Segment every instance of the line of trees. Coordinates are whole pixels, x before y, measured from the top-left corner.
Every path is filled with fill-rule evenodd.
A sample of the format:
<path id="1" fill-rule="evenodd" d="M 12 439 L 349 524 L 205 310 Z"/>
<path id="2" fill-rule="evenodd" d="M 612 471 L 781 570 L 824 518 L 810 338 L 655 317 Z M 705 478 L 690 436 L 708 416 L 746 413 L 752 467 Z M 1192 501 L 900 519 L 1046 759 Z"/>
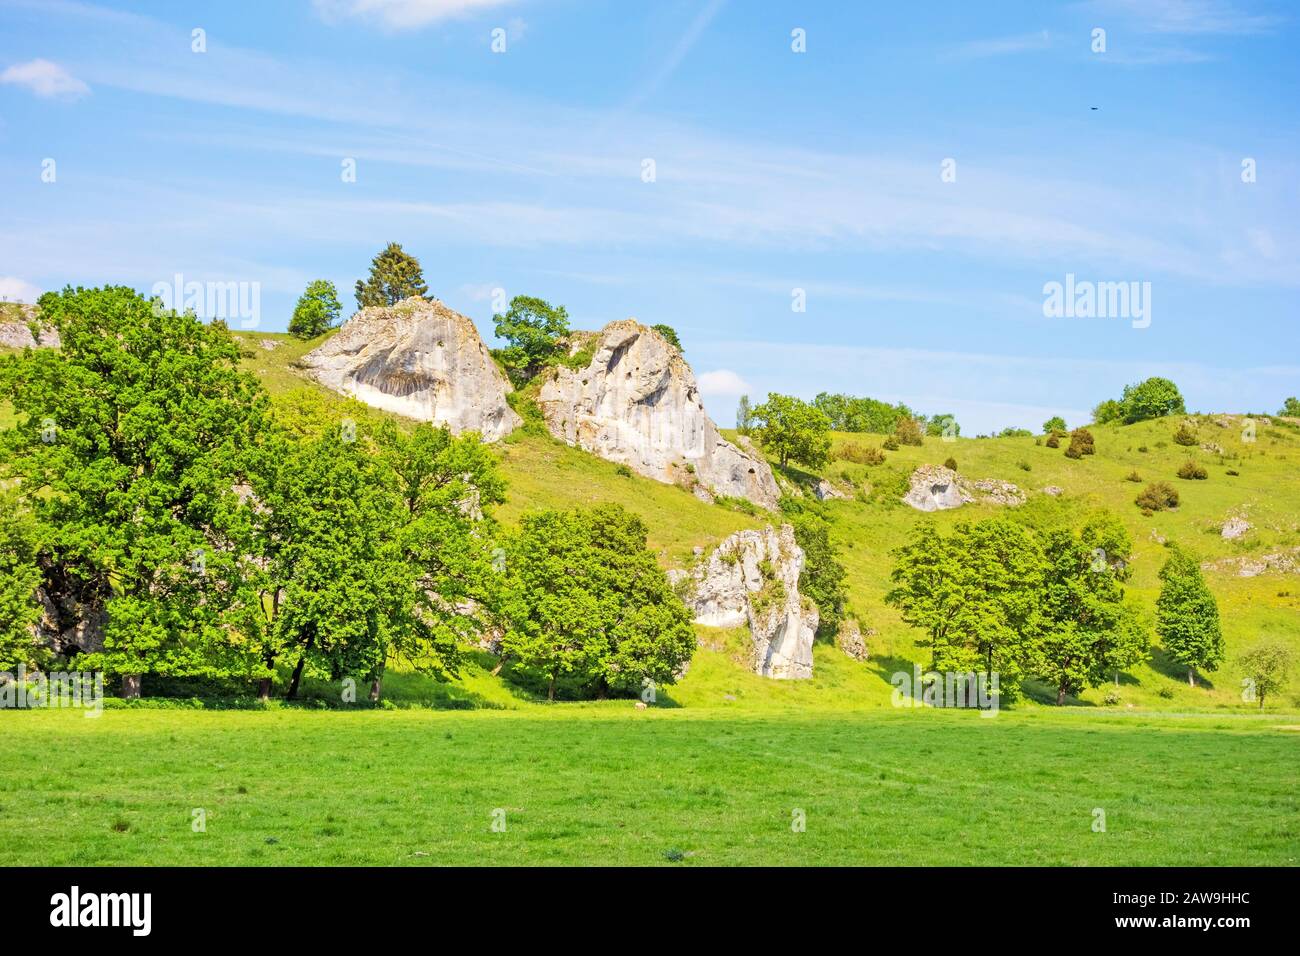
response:
<path id="1" fill-rule="evenodd" d="M 1076 530 L 1057 529 L 1041 532 L 1004 517 L 959 524 L 946 536 L 931 525 L 922 525 L 908 543 L 897 551 L 887 603 L 900 609 L 905 622 L 924 631 L 932 671 L 998 674 L 1004 701 L 1014 699 L 1024 678 L 1038 678 L 1055 687 L 1057 704 L 1144 660 L 1149 646 L 1149 630 L 1136 606 L 1124 595 L 1132 544 L 1122 524 L 1109 513 L 1098 513 Z M 1170 658 L 1186 668 L 1193 684 L 1195 671 L 1214 671 L 1224 658 L 1217 606 L 1193 558 L 1174 547 L 1162 570 L 1156 629 Z"/>
<path id="2" fill-rule="evenodd" d="M 66 290 L 41 297 L 42 319 L 60 330 L 61 350 L 28 350 L 0 361 L 0 396 L 14 404 L 18 422 L 0 436 L 0 613 L 0 667 L 47 664 L 54 653 L 78 657 L 77 667 L 119 676 L 128 697 L 138 693 L 142 674 L 256 683 L 264 699 L 281 679 L 293 698 L 305 677 L 368 679 L 377 698 L 386 662 L 398 656 L 439 677 L 456 675 L 464 645 L 494 633 L 521 670 L 573 678 L 580 692 L 626 691 L 647 679 L 668 684 L 689 659 L 694 643 L 687 612 L 655 564 L 641 523 L 618 508 L 534 514 L 518 534 L 504 534 L 492 515 L 506 493 L 495 459 L 477 437 L 419 423 L 410 430 L 314 391 L 296 393 L 272 407 L 257 378 L 239 369 L 239 346 L 224 326 L 162 309 L 127 287 Z M 49 637 L 99 631 L 103 638 L 53 646 Z M 41 622 L 42 609 L 79 618 Z"/>

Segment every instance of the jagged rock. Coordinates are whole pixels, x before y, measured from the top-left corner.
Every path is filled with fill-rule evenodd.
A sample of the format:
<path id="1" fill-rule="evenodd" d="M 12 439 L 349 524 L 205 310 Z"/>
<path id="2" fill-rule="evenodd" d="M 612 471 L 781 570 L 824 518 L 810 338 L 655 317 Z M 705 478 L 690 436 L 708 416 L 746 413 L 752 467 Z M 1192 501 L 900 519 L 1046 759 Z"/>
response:
<path id="1" fill-rule="evenodd" d="M 62 344 L 58 332 L 52 325 L 38 327 L 38 337 L 33 337 L 30 324 L 37 316 L 37 307 L 20 303 L 9 303 L 7 309 L 0 313 L 0 346 L 16 349 L 29 348 L 58 348 Z"/>
<path id="2" fill-rule="evenodd" d="M 744 530 L 727 537 L 706 560 L 690 571 L 670 571 L 670 576 L 697 623 L 718 627 L 749 626 L 754 648 L 753 666 L 756 674 L 781 679 L 800 679 L 812 677 L 812 649 L 819 618 L 816 608 L 799 594 L 798 585 L 805 555 L 796 542 L 792 526 L 783 524 L 778 532 L 770 526 L 762 530 Z"/>
<path id="3" fill-rule="evenodd" d="M 1223 447 L 1217 443 L 1203 443 L 1199 446 L 1202 450 L 1210 453 L 1222 455 L 1224 451 Z"/>
<path id="4" fill-rule="evenodd" d="M 973 497 L 978 500 L 983 500 L 1005 505 L 1016 506 L 1024 503 L 1026 499 L 1024 493 L 1014 484 L 1008 481 L 996 479 L 982 479 L 966 482 L 959 479 L 959 483 L 965 491 L 974 492 Z"/>
<path id="5" fill-rule="evenodd" d="M 923 465 L 916 469 L 910 478 L 910 488 L 902 500 L 913 508 L 927 512 L 956 508 L 969 502 L 983 501 L 1012 506 L 1023 504 L 1027 497 L 1014 483 L 997 479 L 965 479 L 949 468 L 931 465 Z"/>
<path id="6" fill-rule="evenodd" d="M 841 499 L 849 497 L 846 494 L 838 489 L 826 479 L 822 477 L 813 487 L 813 492 L 816 498 L 820 501 L 825 501 L 831 499 Z"/>
<path id="7" fill-rule="evenodd" d="M 771 470 L 761 456 L 745 452 L 724 439 L 704 410 L 693 373 L 677 349 L 655 331 L 630 319 L 611 323 L 586 343 L 595 353 L 586 368 L 557 367 L 541 388 L 538 400 L 550 432 L 558 438 L 659 481 L 693 487 L 698 484 L 714 495 L 743 497 L 765 508 L 775 508 L 780 494 Z"/>
<path id="8" fill-rule="evenodd" d="M 1228 558 L 1202 563 L 1201 568 L 1208 570 L 1234 573 L 1239 577 L 1253 577 L 1266 573 L 1300 573 L 1300 547 L 1298 547 L 1255 557 Z"/>
<path id="9" fill-rule="evenodd" d="M 956 473 L 950 469 L 941 466 L 923 465 L 915 470 L 910 479 L 910 489 L 902 499 L 905 503 L 918 510 L 926 512 L 956 508 L 975 499 L 960 488 Z"/>
<path id="10" fill-rule="evenodd" d="M 847 617 L 842 623 L 836 635 L 836 644 L 842 652 L 855 660 L 866 661 L 869 656 L 868 648 L 862 631 L 857 621 Z M 868 629 L 867 636 L 875 635 L 874 629 Z"/>
<path id="11" fill-rule="evenodd" d="M 278 341 L 267 339 L 261 339 L 259 343 L 261 348 L 267 351 L 274 351 L 280 346 Z"/>
<path id="12" fill-rule="evenodd" d="M 485 441 L 495 441 L 510 432 L 522 421 L 505 400 L 512 387 L 492 359 L 472 321 L 439 302 L 412 297 L 389 307 L 370 307 L 355 313 L 332 338 L 303 358 L 302 363 L 321 384 L 373 406 L 414 419 L 448 426 L 454 433 L 477 431 Z"/>
<path id="13" fill-rule="evenodd" d="M 1058 486 L 1047 486 L 1042 489 L 1044 494 L 1055 497 L 1063 494 L 1064 490 Z"/>
<path id="14" fill-rule="evenodd" d="M 1241 538 L 1250 530 L 1252 526 L 1244 517 L 1238 516 L 1233 516 L 1226 521 L 1221 528 L 1221 538 L 1232 540 Z"/>

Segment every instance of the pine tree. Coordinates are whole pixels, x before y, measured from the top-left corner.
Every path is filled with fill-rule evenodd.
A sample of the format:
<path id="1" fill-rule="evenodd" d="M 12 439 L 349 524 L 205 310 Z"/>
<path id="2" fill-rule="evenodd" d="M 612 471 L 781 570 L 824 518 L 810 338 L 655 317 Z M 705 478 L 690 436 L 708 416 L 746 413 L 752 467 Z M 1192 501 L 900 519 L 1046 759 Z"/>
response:
<path id="1" fill-rule="evenodd" d="M 359 309 L 374 306 L 391 306 L 411 296 L 428 297 L 428 290 L 418 259 L 406 253 L 398 243 L 391 243 L 373 259 L 368 280 L 356 282 L 356 297 Z"/>
<path id="2" fill-rule="evenodd" d="M 1174 661 L 1187 667 L 1189 685 L 1194 686 L 1196 670 L 1214 671 L 1224 659 L 1224 643 L 1220 627 L 1219 612 L 1215 598 L 1208 588 L 1194 559 L 1176 547 L 1159 573 L 1162 584 L 1157 603 L 1157 630 L 1167 653 Z"/>

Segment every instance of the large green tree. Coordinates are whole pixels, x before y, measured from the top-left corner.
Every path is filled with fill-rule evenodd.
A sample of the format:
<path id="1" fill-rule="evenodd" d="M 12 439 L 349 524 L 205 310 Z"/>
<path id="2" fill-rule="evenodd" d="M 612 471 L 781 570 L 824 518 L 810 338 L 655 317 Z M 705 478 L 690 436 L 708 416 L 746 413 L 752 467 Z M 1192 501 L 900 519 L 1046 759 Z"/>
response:
<path id="1" fill-rule="evenodd" d="M 1260 709 L 1264 709 L 1266 698 L 1282 692 L 1287 685 L 1289 674 L 1294 658 L 1289 646 L 1278 640 L 1265 640 L 1248 649 L 1238 660 L 1239 670 L 1249 680 Z"/>
<path id="2" fill-rule="evenodd" d="M 506 626 L 501 643 L 502 654 L 543 678 L 553 701 L 559 681 L 568 679 L 586 692 L 602 696 L 611 691 L 636 692 L 646 684 L 671 684 L 689 661 L 696 642 L 689 615 L 646 545 L 646 527 L 636 516 L 613 504 L 587 510 L 538 512 L 524 516 L 518 531 L 507 538 L 502 588 L 502 616 Z"/>
<path id="3" fill-rule="evenodd" d="M 886 602 L 900 609 L 904 622 L 925 632 L 924 644 L 931 649 L 931 669 L 940 672 L 998 674 L 1001 699 L 1010 701 L 1017 695 L 1020 682 L 1034 663 L 1044 623 L 1040 601 L 1047 571 L 1046 557 L 1032 531 L 1005 518 L 992 518 L 975 524 L 959 523 L 950 535 L 942 535 L 930 524 L 921 525 L 907 544 L 895 551 L 896 563 L 891 575 L 894 587 L 886 594 Z"/>
<path id="4" fill-rule="evenodd" d="M 1067 695 L 1100 685 L 1111 674 L 1126 670 L 1141 660 L 1148 646 L 1147 634 L 1136 611 L 1126 603 L 1121 583 L 1130 549 L 1122 526 L 1095 521 L 1079 535 L 1063 528 L 1047 533 L 1044 544 L 1046 567 L 1042 597 L 1043 631 L 1034 672 L 1057 687 L 1057 705 L 1063 704 Z"/>
<path id="5" fill-rule="evenodd" d="M 37 666 L 45 656 L 34 640 L 33 627 L 39 618 L 41 609 L 36 599 L 36 591 L 41 582 L 41 575 L 37 565 L 38 531 L 34 520 L 26 506 L 13 491 L 0 489 L 0 670 L 10 671 L 20 665 Z"/>
<path id="6" fill-rule="evenodd" d="M 529 380 L 549 361 L 562 354 L 564 337 L 570 332 L 567 312 L 563 306 L 554 306 L 540 298 L 520 295 L 513 298 L 507 311 L 496 318 L 495 335 L 509 344 L 499 352 L 501 360 L 517 383 Z"/>
<path id="7" fill-rule="evenodd" d="M 830 421 L 822 411 L 796 397 L 769 392 L 766 402 L 754 408 L 752 413 L 759 442 L 767 450 L 776 455 L 783 469 L 793 462 L 815 470 L 828 462 L 831 444 Z"/>
<path id="8" fill-rule="evenodd" d="M 391 306 L 409 297 L 428 297 L 428 288 L 418 259 L 404 251 L 399 243 L 391 243 L 372 260 L 369 276 L 364 280 L 357 280 L 355 293 L 358 307 Z"/>
<path id="9" fill-rule="evenodd" d="M 142 673 L 223 675 L 239 664 L 224 639 L 219 615 L 238 586 L 241 529 L 248 520 L 248 509 L 235 490 L 247 474 L 250 451 L 259 446 L 266 431 L 266 398 L 255 378 L 238 369 L 240 351 L 225 327 L 161 308 L 127 287 L 50 292 L 40 298 L 42 319 L 58 328 L 63 346 L 57 350 L 30 350 L 0 364 L 0 394 L 14 404 L 18 424 L 0 435 L 4 477 L 16 478 L 42 529 L 43 564 L 51 569 L 47 583 L 75 581 L 80 595 L 93 594 L 107 610 L 103 652 L 93 663 L 123 677 L 125 693 L 135 693 Z"/>
<path id="10" fill-rule="evenodd" d="M 289 332 L 298 338 L 309 339 L 320 335 L 337 325 L 341 314 L 341 308 L 336 287 L 327 280 L 313 280 L 296 303 L 288 327 Z"/>
<path id="11" fill-rule="evenodd" d="M 1161 587 L 1157 601 L 1157 630 L 1166 651 L 1172 660 L 1186 667 L 1189 685 L 1195 686 L 1196 671 L 1215 671 L 1224 658 L 1224 645 L 1217 603 L 1205 582 L 1197 563 L 1191 555 L 1176 546 L 1159 572 Z"/>
<path id="12" fill-rule="evenodd" d="M 1127 424 L 1175 414 L 1184 414 L 1186 410 L 1184 400 L 1176 385 L 1170 380 L 1159 377 L 1151 377 L 1139 383 L 1126 386 L 1120 400 L 1122 420 Z"/>

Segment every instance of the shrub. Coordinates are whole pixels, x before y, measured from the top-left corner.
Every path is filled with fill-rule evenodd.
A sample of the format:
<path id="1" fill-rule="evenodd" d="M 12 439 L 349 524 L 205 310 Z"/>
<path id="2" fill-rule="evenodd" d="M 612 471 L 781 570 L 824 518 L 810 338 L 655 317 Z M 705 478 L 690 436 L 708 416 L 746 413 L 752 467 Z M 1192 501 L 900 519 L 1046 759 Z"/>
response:
<path id="1" fill-rule="evenodd" d="M 879 448 L 865 445 L 855 442 L 846 442 L 834 451 L 834 458 L 864 465 L 877 465 L 885 462 L 885 456 Z"/>
<path id="2" fill-rule="evenodd" d="M 883 448 L 890 451 L 896 451 L 899 447 L 899 441 L 892 435 L 886 438 L 882 443 Z"/>
<path id="3" fill-rule="evenodd" d="M 1187 422 L 1183 422 L 1175 432 L 1173 438 L 1175 443 L 1182 446 L 1195 446 L 1198 442 L 1198 437 L 1196 431 L 1189 426 Z"/>
<path id="4" fill-rule="evenodd" d="M 1166 685 L 1161 687 L 1157 691 L 1157 695 L 1163 699 L 1172 699 L 1174 695 L 1173 689 Z"/>
<path id="5" fill-rule="evenodd" d="M 1057 436 L 1053 434 L 1046 439 L 1045 443 L 1046 447 L 1055 449 L 1059 447 L 1059 440 Z"/>
<path id="6" fill-rule="evenodd" d="M 894 437 L 901 444 L 919 446 L 923 444 L 922 433 L 919 422 L 913 417 L 905 415 L 899 418 L 895 427 Z"/>
<path id="7" fill-rule="evenodd" d="M 1147 511 L 1155 512 L 1178 507 L 1179 501 L 1178 491 L 1166 482 L 1152 482 L 1135 498 L 1135 504 Z"/>
<path id="8" fill-rule="evenodd" d="M 615 473 L 620 476 L 625 477 L 633 477 L 633 471 L 628 465 L 620 463 L 615 468 Z"/>
<path id="9" fill-rule="evenodd" d="M 1027 472 L 1031 470 L 1031 464 L 1025 461 L 1019 461 L 1016 466 L 1022 470 Z"/>
<path id="10" fill-rule="evenodd" d="M 1071 444 L 1064 453 L 1067 458 L 1075 459 L 1079 459 L 1082 457 L 1082 453 L 1074 443 Z"/>
<path id="11" fill-rule="evenodd" d="M 1137 483 L 1142 480 L 1139 474 L 1136 470 L 1132 470 L 1129 474 L 1124 480 Z"/>
<path id="12" fill-rule="evenodd" d="M 1202 466 L 1192 460 L 1187 460 L 1179 469 L 1177 473 L 1178 477 L 1182 479 L 1193 480 L 1204 480 L 1208 478 L 1207 470 Z"/>
<path id="13" fill-rule="evenodd" d="M 1117 690 L 1112 689 L 1107 691 L 1104 696 L 1103 701 L 1106 706 L 1116 706 L 1121 703 L 1121 698 Z"/>
<path id="14" fill-rule="evenodd" d="M 1148 448 L 1144 445 L 1138 446 L 1137 451 L 1140 453 L 1148 453 Z"/>
<path id="15" fill-rule="evenodd" d="M 1070 445 L 1066 455 L 1076 459 L 1082 455 L 1091 455 L 1095 453 L 1093 435 L 1085 428 L 1078 428 L 1070 434 Z M 1071 450 L 1078 454 L 1070 454 Z"/>
<path id="16" fill-rule="evenodd" d="M 1226 471 L 1226 475 L 1231 476 L 1239 476 L 1240 473 L 1237 470 L 1229 469 Z"/>
<path id="17" fill-rule="evenodd" d="M 959 469 L 955 458 L 949 456 L 944 463 L 944 467 L 949 469 L 955 472 Z"/>

